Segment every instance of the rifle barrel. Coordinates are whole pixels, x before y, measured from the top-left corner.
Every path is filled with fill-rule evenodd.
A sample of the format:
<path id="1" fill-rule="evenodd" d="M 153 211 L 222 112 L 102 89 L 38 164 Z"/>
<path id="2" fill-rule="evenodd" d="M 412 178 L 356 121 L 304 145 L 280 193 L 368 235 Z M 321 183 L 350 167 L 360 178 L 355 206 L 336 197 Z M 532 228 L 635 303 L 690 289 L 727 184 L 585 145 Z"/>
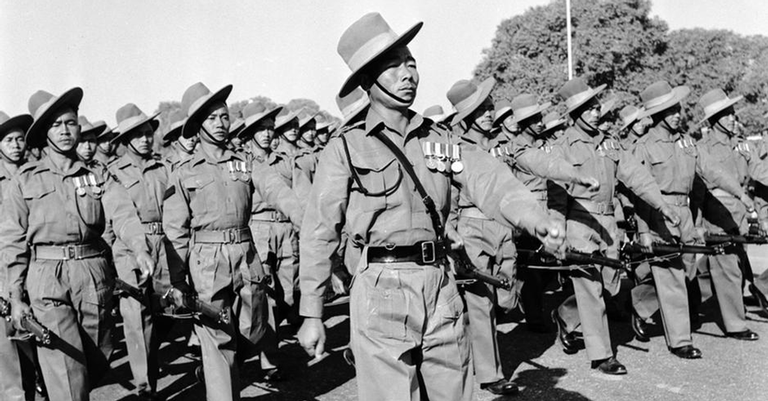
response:
<path id="1" fill-rule="evenodd" d="M 622 269 L 626 267 L 622 261 L 598 255 L 587 254 L 575 251 L 569 250 L 565 252 L 565 261 L 574 262 L 577 264 L 597 264 L 610 267 L 617 269 Z"/>

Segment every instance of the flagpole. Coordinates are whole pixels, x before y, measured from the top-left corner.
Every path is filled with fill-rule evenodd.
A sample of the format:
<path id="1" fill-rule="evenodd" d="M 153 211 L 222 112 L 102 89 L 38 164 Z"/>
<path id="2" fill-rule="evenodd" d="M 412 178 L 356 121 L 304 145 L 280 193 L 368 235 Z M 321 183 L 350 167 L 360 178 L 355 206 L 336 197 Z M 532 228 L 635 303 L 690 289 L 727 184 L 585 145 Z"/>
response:
<path id="1" fill-rule="evenodd" d="M 571 28 L 571 11 L 570 0 L 566 0 L 566 4 L 567 36 L 567 50 L 568 72 L 568 78 L 570 81 L 573 77 L 573 68 L 572 51 Z"/>

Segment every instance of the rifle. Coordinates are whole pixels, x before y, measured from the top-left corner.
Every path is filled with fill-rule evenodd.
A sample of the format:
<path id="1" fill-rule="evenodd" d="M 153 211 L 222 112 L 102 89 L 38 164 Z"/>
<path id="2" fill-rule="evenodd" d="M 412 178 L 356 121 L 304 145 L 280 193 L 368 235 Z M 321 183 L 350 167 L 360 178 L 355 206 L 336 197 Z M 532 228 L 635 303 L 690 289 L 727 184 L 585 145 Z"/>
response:
<path id="1" fill-rule="evenodd" d="M 727 246 L 733 244 L 768 244 L 768 236 L 750 234 L 742 235 L 718 234 L 707 233 L 705 236 L 705 242 L 708 244 Z"/>
<path id="2" fill-rule="evenodd" d="M 176 304 L 175 299 L 172 295 L 172 291 L 178 291 L 172 288 L 162 297 L 170 305 L 174 305 L 177 307 L 185 307 L 196 314 L 204 316 L 217 322 L 226 325 L 230 323 L 229 308 L 218 308 L 199 299 L 196 294 L 184 294 L 184 299 L 181 305 Z"/>
<path id="3" fill-rule="evenodd" d="M 454 271 L 457 279 L 462 280 L 474 280 L 479 281 L 497 288 L 508 290 L 512 290 L 512 285 L 508 279 L 500 276 L 495 276 L 487 272 L 476 269 L 471 263 L 469 257 L 466 253 L 466 251 L 463 247 L 458 250 L 454 250 Z"/>
<path id="4" fill-rule="evenodd" d="M 52 335 L 49 329 L 44 326 L 31 314 L 28 314 L 23 316 L 21 323 L 22 328 L 36 337 L 38 341 L 45 345 L 50 345 L 52 341 Z M 0 317 L 2 317 L 9 321 L 11 320 L 11 303 L 7 300 L 1 297 L 0 298 Z"/>
<path id="5" fill-rule="evenodd" d="M 521 260 L 525 265 L 559 267 L 566 267 L 572 265 L 590 265 L 595 264 L 610 267 L 616 269 L 626 269 L 625 263 L 619 259 L 615 259 L 596 254 L 589 254 L 582 252 L 571 250 L 566 250 L 561 259 L 542 250 L 522 249 L 517 249 L 518 254 L 526 257 Z"/>
<path id="6" fill-rule="evenodd" d="M 621 251 L 631 255 L 648 255 L 661 256 L 687 254 L 702 254 L 709 255 L 722 254 L 727 243 L 721 243 L 707 246 L 680 244 L 674 244 L 654 243 L 650 246 L 646 247 L 634 242 L 622 244 Z"/>
<path id="7" fill-rule="evenodd" d="M 24 315 L 21 321 L 21 325 L 23 329 L 33 334 L 37 339 L 40 342 L 44 345 L 50 345 L 52 341 L 52 335 L 49 329 L 42 325 L 33 315 L 29 314 Z"/>

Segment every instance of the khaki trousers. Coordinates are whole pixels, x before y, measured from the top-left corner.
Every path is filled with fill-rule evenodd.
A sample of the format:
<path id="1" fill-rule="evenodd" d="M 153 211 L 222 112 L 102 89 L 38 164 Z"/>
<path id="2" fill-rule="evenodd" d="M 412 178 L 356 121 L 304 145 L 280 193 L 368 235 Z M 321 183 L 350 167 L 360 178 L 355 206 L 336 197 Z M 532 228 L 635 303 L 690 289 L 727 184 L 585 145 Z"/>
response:
<path id="1" fill-rule="evenodd" d="M 413 263 L 372 264 L 359 266 L 351 292 L 350 312 L 351 346 L 356 359 L 358 398 L 365 401 L 386 400 L 470 400 L 472 396 L 472 382 L 469 373 L 469 345 L 465 336 L 465 315 L 462 301 L 452 276 L 439 266 L 421 266 Z M 365 250 L 362 261 L 367 259 Z"/>

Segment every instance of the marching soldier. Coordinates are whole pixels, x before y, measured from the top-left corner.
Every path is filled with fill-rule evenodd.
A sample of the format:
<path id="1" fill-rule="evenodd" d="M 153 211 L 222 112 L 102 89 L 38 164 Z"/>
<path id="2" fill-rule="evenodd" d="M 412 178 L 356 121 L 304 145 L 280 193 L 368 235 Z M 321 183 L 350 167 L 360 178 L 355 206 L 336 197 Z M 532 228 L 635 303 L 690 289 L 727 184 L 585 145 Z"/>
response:
<path id="1" fill-rule="evenodd" d="M 232 88 L 231 84 L 213 93 L 202 83 L 197 83 L 186 89 L 181 103 L 188 116 L 181 133 L 183 137 L 200 136 L 200 150 L 191 158 L 181 163 L 171 175 L 165 197 L 163 220 L 163 228 L 173 247 L 169 263 L 171 284 L 177 290 L 172 292 L 177 304 L 183 304 L 188 295 L 196 293 L 200 300 L 227 311 L 231 319 L 219 321 L 203 317 L 195 329 L 201 343 L 205 386 L 209 400 L 239 400 L 239 369 L 236 359 L 240 334 L 240 352 L 249 351 L 261 340 L 266 330 L 267 306 L 264 290 L 265 273 L 254 248 L 249 225 L 253 190 L 257 190 L 267 202 L 277 206 L 298 225 L 303 211 L 291 189 L 269 168 L 259 168 L 253 171 L 249 158 L 227 149 L 230 124 L 226 100 Z"/>
<path id="2" fill-rule="evenodd" d="M 129 103 L 117 110 L 116 115 L 118 126 L 113 141 L 125 147 L 127 152 L 108 166 L 110 172 L 126 190 L 144 229 L 145 237 L 156 268 L 151 276 L 141 279 L 133 267 L 132 252 L 125 242 L 118 239 L 112 245 L 113 256 L 118 276 L 128 284 L 140 289 L 145 296 L 145 304 L 129 297 L 121 300 L 120 305 L 128 357 L 138 398 L 151 399 L 155 396 L 157 380 L 159 375 L 158 352 L 160 344 L 172 326 L 172 318 L 159 315 L 164 311 L 152 310 L 151 299 L 165 295 L 170 288 L 167 253 L 166 249 L 167 241 L 162 229 L 163 197 L 167 186 L 170 169 L 153 156 L 154 133 L 159 125 L 158 114 L 147 116 L 136 105 Z"/>
<path id="3" fill-rule="evenodd" d="M 276 151 L 283 153 L 287 156 L 293 156 L 300 152 L 300 149 L 297 144 L 298 139 L 299 121 L 298 115 L 299 111 L 292 112 L 286 109 L 285 109 L 277 116 L 275 126 L 275 135 L 276 139 L 279 138 Z"/>
<path id="4" fill-rule="evenodd" d="M 193 156 L 199 141 L 198 135 L 193 135 L 188 138 L 182 137 L 181 132 L 182 128 L 186 120 L 185 112 L 181 111 L 173 111 L 169 117 L 169 128 L 162 138 L 165 145 L 169 148 L 164 158 L 163 162 L 172 169 L 171 171 L 175 170 L 181 163 L 189 159 Z"/>
<path id="5" fill-rule="evenodd" d="M 49 148 L 48 155 L 41 161 L 24 165 L 12 179 L 4 195 L 2 222 L 0 226 L 0 245 L 6 264 L 14 324 L 19 327 L 31 314 L 57 338 L 52 344 L 38 347 L 38 353 L 46 385 L 52 400 L 87 400 L 89 391 L 108 370 L 108 358 L 111 352 L 110 335 L 112 328 L 110 315 L 114 274 L 105 258 L 106 246 L 101 238 L 106 219 L 110 219 L 119 238 L 131 247 L 136 259 L 135 267 L 144 276 L 151 274 L 154 267 L 147 250 L 142 229 L 122 187 L 97 169 L 88 169 L 77 157 L 75 149 L 80 133 L 76 112 L 83 94 L 81 88 L 74 88 L 57 97 L 40 90 L 30 97 L 29 105 L 35 119 L 25 135 L 28 146 L 39 147 L 47 142 Z M 28 302 L 24 295 L 25 290 L 29 293 Z"/>
<path id="6" fill-rule="evenodd" d="M 79 121 L 81 128 L 81 137 L 76 149 L 79 159 L 90 168 L 99 168 L 106 169 L 106 165 L 101 164 L 101 162 L 95 158 L 98 146 L 96 138 L 108 129 L 106 125 L 103 121 L 98 121 L 93 124 L 91 124 L 85 116 L 79 116 Z"/>
<path id="7" fill-rule="evenodd" d="M 699 101 L 705 115 L 701 122 L 707 122 L 711 128 L 708 134 L 699 142 L 726 171 L 732 181 L 744 188 L 749 177 L 764 184 L 768 183 L 768 171 L 765 163 L 753 154 L 754 148 L 734 137 L 735 113 L 733 105 L 742 99 L 742 95 L 731 99 L 720 89 L 714 89 L 704 94 Z M 758 334 L 747 328 L 743 297 L 743 274 L 740 266 L 747 268 L 748 259 L 742 245 L 735 244 L 726 250 L 725 254 L 708 256 L 712 282 L 727 336 L 739 340 L 754 341 L 759 339 Z M 751 200 L 737 197 L 717 183 L 705 182 L 708 190 L 703 205 L 703 225 L 707 232 L 714 233 L 739 234 L 747 231 L 747 213 L 753 210 Z"/>
<path id="8" fill-rule="evenodd" d="M 592 191 L 579 187 L 569 187 L 568 192 L 571 199 L 567 211 L 567 240 L 569 245 L 577 251 L 588 253 L 600 253 L 613 258 L 618 258 L 618 243 L 613 201 L 616 180 L 620 181 L 674 224 L 679 222 L 677 215 L 664 201 L 655 182 L 646 169 L 630 154 L 622 150 L 612 138 L 604 137 L 598 130 L 601 106 L 596 96 L 604 89 L 605 84 L 593 90 L 580 78 L 574 78 L 566 83 L 558 92 L 563 99 L 573 124 L 555 145 L 555 149 L 583 174 L 593 175 L 600 180 L 599 191 Z M 574 331 L 581 324 L 588 358 L 592 361 L 592 367 L 606 374 L 617 375 L 628 373 L 625 366 L 616 359 L 611 344 L 604 297 L 604 291 L 615 296 L 619 289 L 619 271 L 607 267 L 585 266 L 584 270 L 572 270 L 570 274 L 575 293 L 551 313 L 558 328 L 558 337 L 566 353 L 576 353 Z"/>
<path id="9" fill-rule="evenodd" d="M 694 175 L 699 174 L 704 180 L 724 189 L 733 196 L 751 204 L 748 196 L 707 152 L 699 150 L 692 139 L 680 133 L 681 113 L 681 101 L 691 92 L 687 86 L 672 87 L 665 81 L 659 81 L 646 88 L 640 95 L 645 110 L 638 118 L 651 118 L 652 122 L 646 135 L 639 138 L 635 145 L 634 154 L 649 170 L 656 181 L 667 204 L 672 206 L 681 219 L 679 225 L 673 226 L 664 221 L 663 216 L 650 209 L 641 201 L 637 201 L 638 234 L 641 245 L 650 246 L 655 242 L 690 244 L 701 241 L 695 230 L 688 198 L 693 186 Z M 645 292 L 657 297 L 665 331 L 667 346 L 674 355 L 684 359 L 701 358 L 701 351 L 692 345 L 686 278 L 694 279 L 696 271 L 693 259 L 679 256 L 664 260 L 652 260 L 650 264 L 654 287 Z M 650 308 L 635 306 L 639 311 L 656 312 Z M 641 320 L 649 319 L 650 315 L 640 316 Z M 637 305 L 639 300 L 634 300 L 633 304 Z"/>
<path id="10" fill-rule="evenodd" d="M 301 255 L 300 259 L 301 313 L 305 318 L 298 339 L 310 355 L 320 356 L 324 353 L 325 329 L 322 322 L 324 293 L 331 274 L 331 257 L 338 248 L 343 224 L 348 235 L 347 260 L 359 260 L 350 302 L 351 348 L 355 356 L 359 399 L 367 400 L 390 399 L 418 399 L 422 396 L 443 400 L 470 400 L 472 388 L 469 372 L 469 348 L 464 332 L 464 308 L 452 275 L 446 270 L 443 225 L 449 209 L 452 182 L 466 191 L 483 213 L 508 226 L 518 226 L 535 233 L 549 246 L 558 247 L 562 242 L 562 226 L 550 220 L 531 195 L 512 175 L 507 167 L 484 151 L 468 147 L 457 153 L 447 132 L 408 109 L 414 100 L 419 81 L 416 63 L 407 46 L 423 24 L 418 23 L 402 35 L 396 35 L 378 13 L 370 13 L 353 23 L 341 37 L 337 50 L 352 71 L 339 93 L 343 97 L 360 85 L 368 93 L 371 104 L 363 125 L 330 142 L 321 156 L 300 237 Z"/>
<path id="11" fill-rule="evenodd" d="M 22 357 L 36 363 L 36 353 L 34 344 L 29 341 L 20 341 L 12 322 L 7 321 L 4 316 L 0 316 L 0 393 L 4 396 L 3 400 L 14 401 L 34 400 L 34 379 L 36 372 L 29 363 L 22 364 Z M 0 191 L 4 191 L 12 177 L 24 163 L 25 150 L 24 133 L 31 126 L 33 119 L 31 115 L 25 114 L 11 117 L 0 111 Z M 0 298 L 8 301 L 10 292 L 7 282 L 5 269 L 0 268 Z"/>
<path id="12" fill-rule="evenodd" d="M 271 278 L 270 289 L 269 330 L 260 358 L 263 377 L 266 381 L 280 380 L 283 374 L 271 359 L 272 354 L 277 351 L 279 338 L 278 329 L 281 321 L 292 311 L 294 303 L 294 290 L 298 273 L 298 236 L 289 218 L 273 205 L 267 203 L 258 192 L 254 192 L 252 204 L 250 226 L 257 252 L 266 272 Z M 282 105 L 268 110 L 263 104 L 249 103 L 243 110 L 245 124 L 239 135 L 245 147 L 251 155 L 255 166 L 267 166 L 275 170 L 286 185 L 292 186 L 293 166 L 292 159 L 280 153 L 272 151 L 269 146 L 274 134 L 274 118 L 282 109 Z M 294 311 L 293 319 L 297 316 Z"/>
<path id="13" fill-rule="evenodd" d="M 115 135 L 115 132 L 105 124 L 105 128 L 96 138 L 97 146 L 94 158 L 106 166 L 112 161 L 117 158 L 117 146 L 112 141 Z"/>
<path id="14" fill-rule="evenodd" d="M 298 131 L 298 139 L 296 143 L 299 148 L 307 151 L 311 151 L 316 147 L 315 142 L 317 131 L 316 113 L 309 112 L 307 115 L 299 119 Z"/>
<path id="15" fill-rule="evenodd" d="M 322 122 L 318 122 L 316 128 L 316 133 L 315 142 L 318 148 L 323 149 L 327 144 L 330 138 L 330 133 L 334 130 L 335 124 L 332 120 Z"/>

